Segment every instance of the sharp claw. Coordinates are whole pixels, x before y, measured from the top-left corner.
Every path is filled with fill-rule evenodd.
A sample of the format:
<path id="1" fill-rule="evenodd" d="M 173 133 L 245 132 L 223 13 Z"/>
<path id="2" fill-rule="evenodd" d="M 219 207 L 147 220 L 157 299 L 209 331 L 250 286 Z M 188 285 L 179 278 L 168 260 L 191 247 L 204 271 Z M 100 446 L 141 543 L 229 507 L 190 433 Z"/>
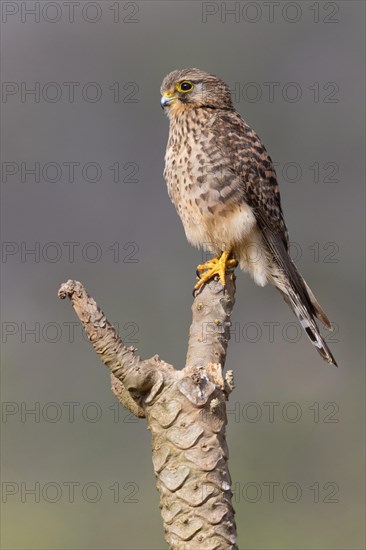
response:
<path id="1" fill-rule="evenodd" d="M 194 287 L 192 293 L 193 297 L 195 298 L 197 295 L 201 290 L 204 285 L 203 285 L 199 287 L 198 288 Z"/>

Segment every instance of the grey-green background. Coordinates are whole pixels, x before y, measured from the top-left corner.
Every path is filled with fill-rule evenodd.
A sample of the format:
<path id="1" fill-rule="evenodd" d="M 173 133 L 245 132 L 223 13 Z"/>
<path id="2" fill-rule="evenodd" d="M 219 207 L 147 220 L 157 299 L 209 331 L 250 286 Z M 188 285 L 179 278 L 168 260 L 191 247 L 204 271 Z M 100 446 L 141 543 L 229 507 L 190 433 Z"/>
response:
<path id="1" fill-rule="evenodd" d="M 143 421 L 134 422 L 122 408 L 118 408 L 111 393 L 109 375 L 83 337 L 70 304 L 57 299 L 58 286 L 70 277 L 82 281 L 129 343 L 137 346 L 143 358 L 157 353 L 178 367 L 184 364 L 195 270 L 203 255 L 187 243 L 179 218 L 170 202 L 162 175 L 168 123 L 159 105 L 159 87 L 164 75 L 175 68 L 198 67 L 220 75 L 235 92 L 236 108 L 261 136 L 278 168 L 283 205 L 298 266 L 338 329 L 330 345 L 341 367 L 337 369 L 324 364 L 304 335 L 300 337 L 294 317 L 273 288 L 258 288 L 245 273 L 238 272 L 237 295 L 227 366 L 235 371 L 236 388 L 229 404 L 228 440 L 240 549 L 364 549 L 364 400 L 363 355 L 364 333 L 363 257 L 364 203 L 364 2 L 332 2 L 117 2 L 107 1 L 75 3 L 73 23 L 65 2 L 39 2 L 39 20 L 23 11 L 35 7 L 35 2 L 2 2 L 1 74 L 7 95 L 2 95 L 2 233 L 3 249 L 2 328 L 3 350 L 2 385 L 3 412 L 2 423 L 2 548 L 10 549 L 165 549 L 150 455 L 150 435 Z M 40 83 L 40 100 L 20 91 Z M 22 169 L 40 165 L 40 181 Z M 69 162 L 76 162 L 74 182 L 68 173 Z M 70 82 L 74 82 L 74 102 L 69 99 Z M 25 254 L 26 249 L 38 248 L 38 256 Z M 112 181 L 119 165 L 120 182 Z M 98 89 L 102 94 L 98 101 L 92 101 Z M 236 15 L 224 13 L 234 6 Z M 115 97 L 118 81 L 121 97 Z"/>

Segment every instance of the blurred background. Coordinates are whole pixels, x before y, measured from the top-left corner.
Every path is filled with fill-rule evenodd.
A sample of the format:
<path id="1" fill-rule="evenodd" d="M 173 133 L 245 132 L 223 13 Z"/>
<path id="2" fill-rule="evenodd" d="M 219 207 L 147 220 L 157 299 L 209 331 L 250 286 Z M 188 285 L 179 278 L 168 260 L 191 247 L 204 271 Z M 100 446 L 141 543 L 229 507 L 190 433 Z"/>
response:
<path id="1" fill-rule="evenodd" d="M 301 331 L 294 316 L 272 287 L 258 288 L 246 274 L 237 272 L 237 294 L 227 368 L 234 369 L 236 388 L 228 405 L 228 441 L 240 549 L 364 549 L 364 373 L 364 261 L 364 2 L 178 2 L 154 1 L 122 2 L 105 0 L 93 2 L 2 2 L 2 150 L 2 273 L 2 547 L 8 549 L 165 549 L 150 452 L 150 435 L 144 422 L 132 418 L 112 397 L 109 375 L 85 339 L 70 304 L 57 299 L 59 285 L 70 278 L 81 280 L 128 344 L 136 346 L 144 359 L 156 353 L 179 368 L 184 365 L 195 272 L 204 255 L 187 243 L 181 223 L 168 196 L 162 174 L 169 122 L 159 106 L 161 80 L 174 68 L 198 67 L 221 76 L 231 87 L 236 108 L 261 137 L 276 164 L 295 262 L 337 328 L 327 339 L 340 367 L 326 366 Z"/>

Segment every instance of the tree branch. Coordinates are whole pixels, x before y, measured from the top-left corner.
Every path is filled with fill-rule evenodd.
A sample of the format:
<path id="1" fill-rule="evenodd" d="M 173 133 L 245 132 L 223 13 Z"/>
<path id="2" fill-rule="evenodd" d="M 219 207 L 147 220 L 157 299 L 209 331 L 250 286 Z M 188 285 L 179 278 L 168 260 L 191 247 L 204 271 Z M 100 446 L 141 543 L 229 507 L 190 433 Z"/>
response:
<path id="1" fill-rule="evenodd" d="M 220 282 L 213 280 L 206 284 L 194 300 L 186 365 L 183 370 L 176 370 L 156 356 L 143 362 L 136 354 L 134 348 L 126 348 L 101 310 L 78 281 L 69 281 L 61 286 L 59 293 L 60 298 L 69 297 L 76 312 L 96 352 L 112 373 L 112 390 L 123 405 L 137 416 L 146 418 L 152 437 L 153 464 L 159 493 L 166 540 L 171 549 L 182 550 L 194 549 L 221 550 L 236 548 L 236 530 L 231 502 L 231 480 L 228 468 L 228 453 L 225 435 L 226 421 L 226 401 L 234 386 L 230 370 L 224 379 L 222 375 L 230 333 L 230 318 L 235 300 L 235 278 L 232 271 L 227 274 L 226 288 L 222 287 Z"/>

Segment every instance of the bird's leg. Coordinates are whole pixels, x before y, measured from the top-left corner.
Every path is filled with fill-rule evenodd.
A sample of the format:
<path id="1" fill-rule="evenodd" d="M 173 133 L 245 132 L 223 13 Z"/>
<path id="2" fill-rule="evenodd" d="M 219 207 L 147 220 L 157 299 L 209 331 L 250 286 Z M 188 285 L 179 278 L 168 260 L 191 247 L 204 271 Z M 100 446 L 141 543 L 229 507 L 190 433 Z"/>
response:
<path id="1" fill-rule="evenodd" d="M 230 258 L 231 252 L 229 251 L 223 251 L 219 257 L 215 257 L 208 261 L 203 264 L 197 265 L 197 272 L 199 277 L 199 281 L 195 285 L 194 289 L 197 290 L 208 281 L 215 276 L 218 275 L 220 279 L 222 285 L 225 286 L 225 273 L 228 268 L 235 267 L 237 266 L 237 260 L 233 258 Z M 199 273 L 203 272 L 202 275 Z"/>

